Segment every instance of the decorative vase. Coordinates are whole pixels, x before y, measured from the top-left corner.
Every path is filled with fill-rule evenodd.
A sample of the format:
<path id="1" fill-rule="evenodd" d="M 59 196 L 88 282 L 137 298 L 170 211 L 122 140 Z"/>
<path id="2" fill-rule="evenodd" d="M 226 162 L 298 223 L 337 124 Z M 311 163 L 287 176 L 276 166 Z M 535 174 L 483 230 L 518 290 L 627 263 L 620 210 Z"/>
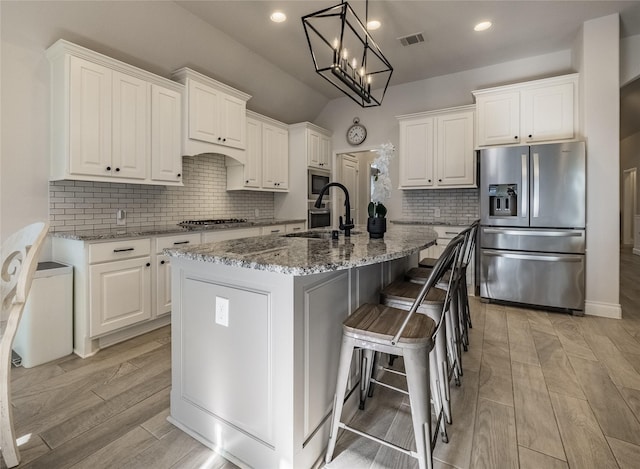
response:
<path id="1" fill-rule="evenodd" d="M 386 218 L 382 217 L 369 217 L 367 221 L 367 231 L 369 232 L 370 238 L 377 239 L 383 238 L 386 231 Z"/>

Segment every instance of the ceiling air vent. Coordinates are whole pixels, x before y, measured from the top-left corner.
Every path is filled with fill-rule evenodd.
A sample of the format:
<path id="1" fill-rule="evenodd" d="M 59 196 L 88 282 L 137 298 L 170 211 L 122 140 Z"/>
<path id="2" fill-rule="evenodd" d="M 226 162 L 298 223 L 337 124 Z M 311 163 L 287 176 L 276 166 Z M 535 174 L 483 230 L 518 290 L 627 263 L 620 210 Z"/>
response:
<path id="1" fill-rule="evenodd" d="M 417 33 L 406 36 L 398 38 L 398 39 L 401 43 L 404 46 L 408 46 L 410 45 L 424 42 L 424 38 L 422 33 Z"/>

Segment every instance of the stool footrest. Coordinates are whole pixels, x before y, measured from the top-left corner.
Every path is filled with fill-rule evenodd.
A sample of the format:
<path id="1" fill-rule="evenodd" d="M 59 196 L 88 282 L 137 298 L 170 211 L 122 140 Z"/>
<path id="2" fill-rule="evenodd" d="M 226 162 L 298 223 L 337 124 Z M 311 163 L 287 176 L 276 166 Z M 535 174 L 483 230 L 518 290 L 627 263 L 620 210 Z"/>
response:
<path id="1" fill-rule="evenodd" d="M 416 452 L 394 444 L 362 431 L 349 426 L 341 422 L 339 422 L 338 426 L 344 429 L 363 437 L 367 438 L 380 444 L 396 450 L 401 452 L 416 459 L 419 457 Z"/>
<path id="2" fill-rule="evenodd" d="M 388 384 L 372 378 L 371 382 L 379 385 L 406 395 L 409 395 L 409 392 L 397 387 Z"/>

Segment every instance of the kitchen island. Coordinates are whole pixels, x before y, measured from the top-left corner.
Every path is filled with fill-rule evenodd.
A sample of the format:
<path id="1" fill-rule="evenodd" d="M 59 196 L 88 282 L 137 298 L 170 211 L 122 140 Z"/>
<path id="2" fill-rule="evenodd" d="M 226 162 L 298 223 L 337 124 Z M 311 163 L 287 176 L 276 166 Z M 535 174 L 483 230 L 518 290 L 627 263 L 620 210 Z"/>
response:
<path id="1" fill-rule="evenodd" d="M 370 240 L 364 227 L 357 227 L 350 238 L 331 239 L 330 231 L 314 230 L 310 232 L 249 238 L 164 250 L 172 259 L 172 381 L 170 421 L 180 428 L 242 467 L 296 469 L 313 467 L 321 457 L 327 442 L 342 332 L 341 322 L 363 302 L 377 302 L 380 289 L 417 263 L 419 251 L 433 244 L 438 235 L 427 226 L 392 226 L 382 239 Z M 357 384 L 360 371 L 354 368 L 350 388 Z M 355 409 L 357 399 L 353 398 L 346 408 Z"/>

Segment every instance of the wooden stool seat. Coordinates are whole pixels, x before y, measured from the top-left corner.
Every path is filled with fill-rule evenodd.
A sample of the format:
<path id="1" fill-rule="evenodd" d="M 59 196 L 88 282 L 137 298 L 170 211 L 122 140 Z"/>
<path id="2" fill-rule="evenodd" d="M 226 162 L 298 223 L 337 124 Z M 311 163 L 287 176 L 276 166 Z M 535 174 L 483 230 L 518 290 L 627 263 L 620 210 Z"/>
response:
<path id="1" fill-rule="evenodd" d="M 436 265 L 438 259 L 434 258 L 428 258 L 428 257 L 420 260 L 418 264 L 420 268 L 421 267 L 432 268 Z"/>
<path id="2" fill-rule="evenodd" d="M 343 326 L 344 333 L 357 338 L 367 338 L 373 341 L 378 339 L 388 343 L 398 331 L 408 315 L 408 311 L 378 304 L 365 304 L 360 307 L 344 321 Z M 419 344 L 424 345 L 430 342 L 436 326 L 434 320 L 422 314 L 411 316 L 407 325 L 399 338 L 399 342 L 407 344 Z"/>

